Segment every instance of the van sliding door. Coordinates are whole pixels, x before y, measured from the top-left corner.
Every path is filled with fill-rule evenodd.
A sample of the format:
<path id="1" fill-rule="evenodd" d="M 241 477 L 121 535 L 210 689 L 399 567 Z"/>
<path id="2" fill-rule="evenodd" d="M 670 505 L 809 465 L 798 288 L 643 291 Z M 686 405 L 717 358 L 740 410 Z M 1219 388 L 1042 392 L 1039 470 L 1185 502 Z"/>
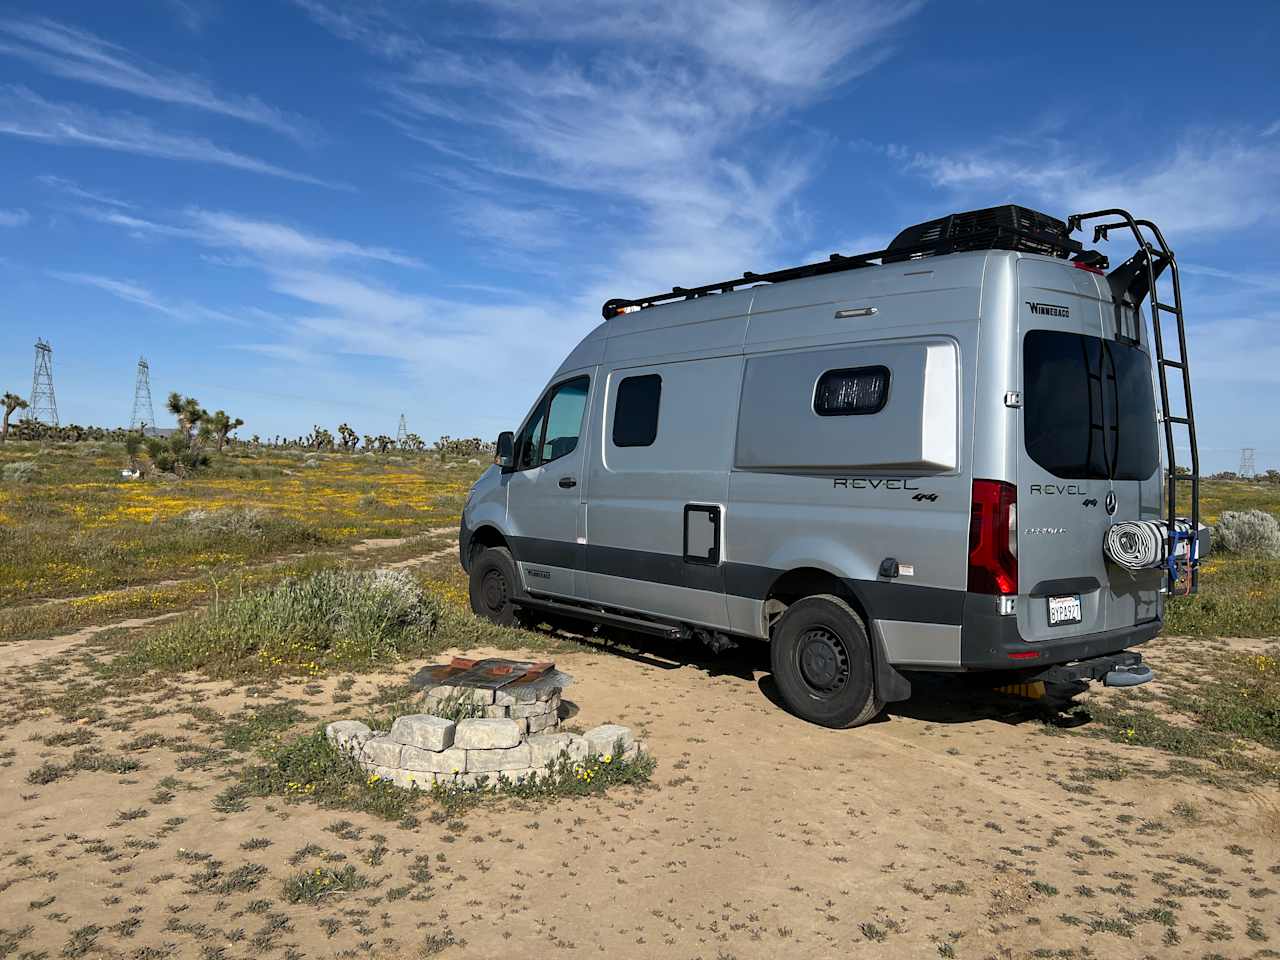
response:
<path id="1" fill-rule="evenodd" d="M 603 420 L 592 436 L 600 451 L 593 454 L 589 479 L 586 574 L 589 599 L 600 604 L 722 629 L 729 626 L 724 591 L 724 530 L 733 520 L 726 507 L 733 438 L 734 403 L 724 401 L 738 393 L 742 360 L 735 356 L 612 369 L 602 380 Z"/>

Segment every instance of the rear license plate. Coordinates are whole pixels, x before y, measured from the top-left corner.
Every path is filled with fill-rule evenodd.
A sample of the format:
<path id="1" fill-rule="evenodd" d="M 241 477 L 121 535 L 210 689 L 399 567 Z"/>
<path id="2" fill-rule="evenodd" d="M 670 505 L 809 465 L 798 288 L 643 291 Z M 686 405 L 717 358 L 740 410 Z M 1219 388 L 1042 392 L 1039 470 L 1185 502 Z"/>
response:
<path id="1" fill-rule="evenodd" d="M 1048 622 L 1050 626 L 1073 624 L 1079 624 L 1082 619 L 1080 595 L 1075 595 L 1069 596 L 1049 596 L 1048 601 Z"/>

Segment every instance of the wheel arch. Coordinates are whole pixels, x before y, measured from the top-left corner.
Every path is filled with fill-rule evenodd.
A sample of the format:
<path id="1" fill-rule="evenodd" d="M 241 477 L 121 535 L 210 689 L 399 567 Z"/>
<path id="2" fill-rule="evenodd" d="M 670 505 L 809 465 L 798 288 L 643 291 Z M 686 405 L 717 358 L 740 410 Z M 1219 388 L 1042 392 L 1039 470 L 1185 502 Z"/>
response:
<path id="1" fill-rule="evenodd" d="M 770 587 L 761 606 L 762 627 L 765 638 L 771 640 L 773 627 L 790 605 L 805 597 L 826 594 L 835 596 L 846 602 L 861 621 L 870 641 L 876 693 L 882 701 L 893 702 L 908 699 L 912 690 L 909 681 L 890 664 L 878 623 L 871 615 L 868 606 L 850 581 L 820 567 L 805 566 L 789 570 L 778 576 Z"/>
<path id="2" fill-rule="evenodd" d="M 494 525 L 485 523 L 471 532 L 468 544 L 468 556 L 470 561 L 474 561 L 480 552 L 491 547 L 504 547 L 510 551 L 511 545 L 505 536 Z"/>

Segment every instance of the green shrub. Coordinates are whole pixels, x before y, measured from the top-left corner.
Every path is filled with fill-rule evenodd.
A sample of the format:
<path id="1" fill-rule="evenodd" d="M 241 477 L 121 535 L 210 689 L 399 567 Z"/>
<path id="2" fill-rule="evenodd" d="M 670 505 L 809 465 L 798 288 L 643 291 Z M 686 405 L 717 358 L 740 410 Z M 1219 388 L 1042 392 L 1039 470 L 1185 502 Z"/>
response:
<path id="1" fill-rule="evenodd" d="M 39 470 L 36 464 L 29 460 L 10 462 L 0 469 L 0 475 L 6 483 L 32 483 L 38 478 Z"/>
<path id="2" fill-rule="evenodd" d="M 175 670 L 199 669 L 215 677 L 242 676 L 271 672 L 319 673 L 328 668 L 385 663 L 427 651 L 441 618 L 443 602 L 403 572 L 340 570 L 324 570 L 306 577 L 286 580 L 257 592 L 241 595 L 190 615 L 142 639 L 134 650 L 119 659 L 116 669 L 128 672 L 155 668 Z"/>
<path id="3" fill-rule="evenodd" d="M 1272 557 L 1280 557 L 1280 521 L 1274 516 L 1262 510 L 1253 509 L 1245 511 L 1226 511 L 1221 514 L 1214 528 L 1213 546 L 1230 553 L 1252 553 Z"/>
<path id="4" fill-rule="evenodd" d="M 248 539 L 269 539 L 281 527 L 288 528 L 292 532 L 303 525 L 297 521 L 279 515 L 260 507 L 250 506 L 236 506 L 211 509 L 196 509 L 187 511 L 174 518 L 172 522 L 190 529 L 200 534 Z"/>
<path id="5" fill-rule="evenodd" d="M 311 800 L 323 807 L 357 810 L 385 819 L 405 821 L 422 797 L 419 793 L 399 789 L 390 783 L 370 776 L 351 759 L 338 751 L 327 739 L 322 728 L 268 751 L 265 763 L 250 767 L 241 773 L 241 781 L 228 789 L 221 802 L 242 805 L 243 798 L 277 796 L 293 800 Z"/>

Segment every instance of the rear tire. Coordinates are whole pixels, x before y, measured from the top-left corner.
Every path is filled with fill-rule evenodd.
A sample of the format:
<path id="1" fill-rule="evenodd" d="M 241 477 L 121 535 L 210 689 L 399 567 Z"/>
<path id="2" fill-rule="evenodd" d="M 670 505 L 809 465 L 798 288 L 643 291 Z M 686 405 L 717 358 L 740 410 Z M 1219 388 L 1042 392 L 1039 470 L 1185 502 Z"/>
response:
<path id="1" fill-rule="evenodd" d="M 483 550 L 471 565 L 469 586 L 470 604 L 474 614 L 503 626 L 518 626 L 519 612 L 514 600 L 518 583 L 516 569 L 509 550 L 504 547 L 491 547 Z"/>
<path id="2" fill-rule="evenodd" d="M 794 714 L 815 724 L 835 728 L 853 727 L 866 723 L 878 714 L 883 707 L 875 692 L 870 642 L 862 621 L 845 601 L 834 595 L 816 595 L 798 601 L 790 606 L 776 624 L 771 641 L 771 661 L 774 679 L 783 700 Z"/>

